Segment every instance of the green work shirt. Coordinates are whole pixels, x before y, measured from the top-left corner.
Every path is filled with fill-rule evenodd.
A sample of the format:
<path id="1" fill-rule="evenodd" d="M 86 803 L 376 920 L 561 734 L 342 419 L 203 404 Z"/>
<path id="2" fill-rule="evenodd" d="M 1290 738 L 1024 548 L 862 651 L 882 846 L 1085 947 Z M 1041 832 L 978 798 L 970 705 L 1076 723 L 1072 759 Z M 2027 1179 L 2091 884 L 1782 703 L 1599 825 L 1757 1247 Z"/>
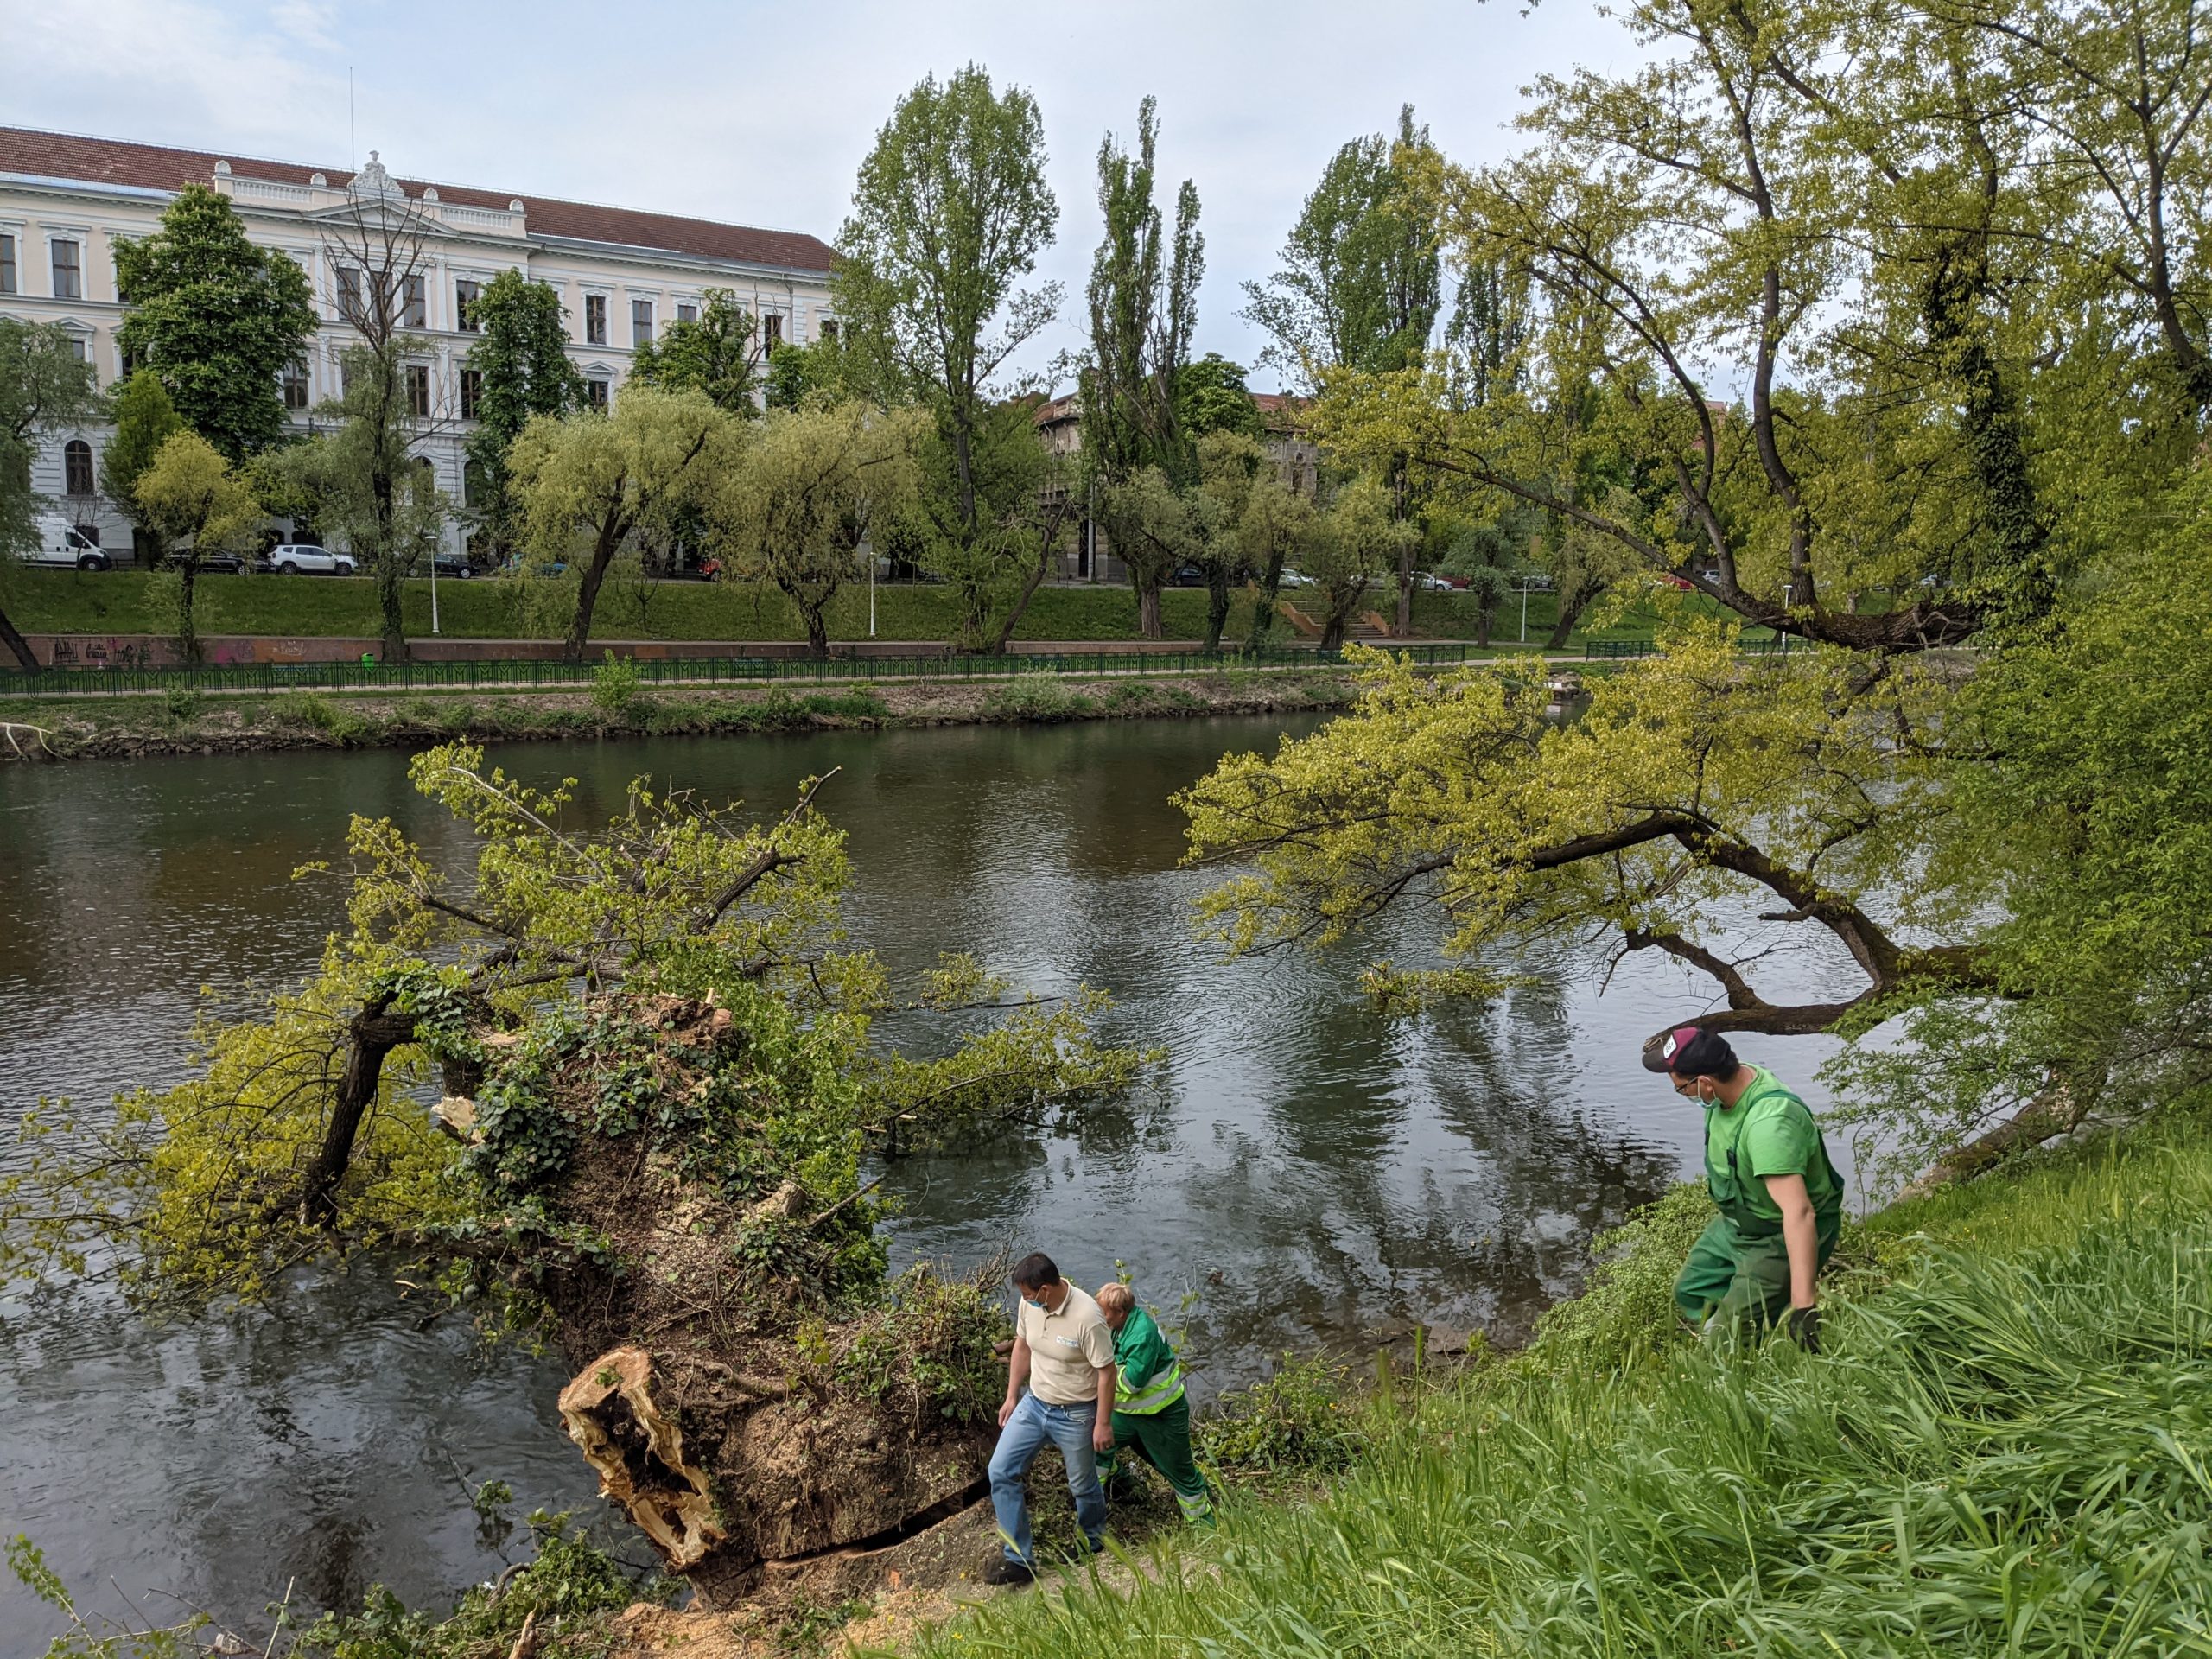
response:
<path id="1" fill-rule="evenodd" d="M 1149 1313 L 1141 1306 L 1134 1306 L 1116 1338 L 1115 1348 L 1117 1368 L 1116 1410 L 1131 1414 L 1152 1414 L 1184 1396 L 1180 1367 L 1173 1350 Z"/>
<path id="2" fill-rule="evenodd" d="M 1745 1211 L 1753 1220 L 1779 1225 L 1782 1212 L 1765 1187 L 1764 1177 L 1802 1174 L 1817 1217 L 1840 1215 L 1843 1185 L 1827 1156 L 1820 1130 L 1804 1103 L 1763 1068 L 1754 1068 L 1754 1080 L 1732 1108 L 1714 1102 L 1706 1108 L 1706 1171 L 1709 1192 L 1725 1214 Z"/>

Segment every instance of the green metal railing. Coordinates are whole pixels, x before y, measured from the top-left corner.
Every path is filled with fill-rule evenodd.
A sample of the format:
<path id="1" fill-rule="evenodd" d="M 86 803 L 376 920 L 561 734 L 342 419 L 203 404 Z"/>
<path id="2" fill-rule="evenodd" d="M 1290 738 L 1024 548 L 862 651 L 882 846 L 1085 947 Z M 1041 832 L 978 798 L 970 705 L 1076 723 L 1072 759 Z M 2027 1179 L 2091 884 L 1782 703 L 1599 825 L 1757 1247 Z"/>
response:
<path id="1" fill-rule="evenodd" d="M 1179 652 L 1105 652 L 1008 656 L 832 657 L 828 659 L 721 658 L 632 658 L 641 683 L 799 683 L 928 679 L 1000 680 L 1031 674 L 1165 675 L 1261 668 L 1314 668 L 1338 663 L 1338 653 L 1280 648 L 1255 653 Z M 526 659 L 384 664 L 350 663 L 51 669 L 0 677 L 0 686 L 11 695 L 102 695 L 177 690 L 233 691 L 527 689 L 589 686 L 602 664 Z M 1470 658 L 1466 644 L 1387 647 L 1424 666 L 1461 664 Z"/>

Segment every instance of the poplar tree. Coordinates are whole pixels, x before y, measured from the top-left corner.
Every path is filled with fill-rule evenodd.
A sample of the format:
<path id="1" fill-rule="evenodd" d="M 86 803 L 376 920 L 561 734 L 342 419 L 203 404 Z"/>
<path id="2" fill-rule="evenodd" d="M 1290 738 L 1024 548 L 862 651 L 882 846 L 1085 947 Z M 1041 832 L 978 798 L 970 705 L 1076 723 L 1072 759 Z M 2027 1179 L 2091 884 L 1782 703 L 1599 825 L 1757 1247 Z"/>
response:
<path id="1" fill-rule="evenodd" d="M 583 378 L 569 357 L 566 313 L 556 290 L 511 268 L 486 283 L 470 309 L 480 334 L 463 363 L 466 371 L 479 376 L 474 413 L 478 426 L 466 441 L 467 505 L 496 550 L 505 552 L 519 534 L 508 459 L 512 446 L 534 416 L 562 416 L 581 406 L 584 397 Z"/>
<path id="2" fill-rule="evenodd" d="M 1015 353 L 1052 321 L 1062 298 L 1058 283 L 1021 286 L 1052 237 L 1058 207 L 1046 181 L 1042 123 L 1034 98 L 1017 86 L 996 92 L 985 68 L 972 64 L 940 82 L 927 77 L 899 101 L 859 171 L 851 213 L 840 232 L 832 289 L 855 372 L 883 402 L 917 402 L 931 412 L 937 432 L 925 455 L 922 557 L 952 585 L 962 608 L 957 644 L 1001 652 L 1056 550 L 1065 495 L 1040 509 L 1039 493 L 1050 468 L 1027 405 L 999 378 Z"/>

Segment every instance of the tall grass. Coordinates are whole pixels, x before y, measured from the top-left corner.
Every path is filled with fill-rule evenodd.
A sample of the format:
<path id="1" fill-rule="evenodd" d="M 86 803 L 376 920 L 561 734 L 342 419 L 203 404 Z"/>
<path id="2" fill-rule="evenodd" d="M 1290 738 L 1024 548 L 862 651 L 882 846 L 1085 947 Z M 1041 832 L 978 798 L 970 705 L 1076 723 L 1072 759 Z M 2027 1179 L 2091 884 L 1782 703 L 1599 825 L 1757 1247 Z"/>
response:
<path id="1" fill-rule="evenodd" d="M 2031 1655 L 2212 1653 L 2212 1139 L 2196 1121 L 1891 1219 L 1878 1232 L 1895 1242 L 1923 1230 L 1900 1278 L 1832 1309 L 1821 1357 L 1783 1345 L 1732 1358 L 1688 1348 L 1624 1370 L 1561 1363 L 1586 1348 L 1482 1373 L 1383 1427 L 1350 1478 L 1315 1503 L 1232 1506 L 1217 1542 L 1162 1541 L 1122 1574 L 994 1602 L 931 1639 L 931 1654 L 1269 1655 Z"/>

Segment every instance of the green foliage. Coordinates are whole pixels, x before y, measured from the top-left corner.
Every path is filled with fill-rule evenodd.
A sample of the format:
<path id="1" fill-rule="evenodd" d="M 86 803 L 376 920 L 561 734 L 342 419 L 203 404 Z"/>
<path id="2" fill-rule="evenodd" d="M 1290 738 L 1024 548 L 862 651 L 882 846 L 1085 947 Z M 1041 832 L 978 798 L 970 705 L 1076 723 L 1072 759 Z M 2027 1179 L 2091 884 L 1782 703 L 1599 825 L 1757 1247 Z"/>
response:
<path id="1" fill-rule="evenodd" d="M 518 536 L 508 468 L 508 450 L 532 418 L 559 417 L 580 407 L 585 399 L 582 377 L 568 355 L 567 316 L 556 289 L 510 268 L 486 283 L 471 309 L 480 336 L 471 346 L 464 367 L 480 376 L 476 428 L 466 445 L 472 486 L 468 508 L 496 548 L 505 550 Z"/>
<path id="2" fill-rule="evenodd" d="M 1396 139 L 1375 135 L 1351 141 L 1339 149 L 1309 196 L 1282 251 L 1283 269 L 1264 283 L 1245 283 L 1246 316 L 1273 337 L 1262 361 L 1313 385 L 1329 369 L 1394 370 L 1421 360 L 1442 309 L 1440 159 L 1408 105 L 1402 111 Z"/>
<path id="3" fill-rule="evenodd" d="M 590 695 L 593 704 L 604 715 L 615 717 L 628 709 L 638 696 L 642 674 L 634 658 L 617 657 L 609 650 L 594 672 Z"/>
<path id="4" fill-rule="evenodd" d="M 1592 1242 L 1596 1266 L 1580 1294 L 1546 1310 L 1528 1353 L 1528 1363 L 1559 1374 L 1601 1374 L 1633 1364 L 1638 1357 L 1667 1351 L 1681 1331 L 1671 1290 L 1690 1247 L 1714 1215 L 1713 1202 L 1700 1182 L 1674 1185 L 1660 1199 Z"/>
<path id="5" fill-rule="evenodd" d="M 1353 1463 L 1367 1437 L 1363 1412 L 1344 1369 L 1319 1357 L 1300 1359 L 1286 1354 L 1270 1378 L 1227 1395 L 1193 1423 L 1196 1452 L 1206 1465 L 1235 1473 L 1316 1474 L 1339 1472 Z"/>
<path id="6" fill-rule="evenodd" d="M 158 551 L 158 532 L 137 502 L 136 487 L 169 436 L 185 427 L 159 378 L 149 369 L 140 367 L 114 395 L 113 404 L 115 431 L 102 453 L 100 479 L 103 493 L 129 516 Z"/>
<path id="7" fill-rule="evenodd" d="M 31 462 L 42 437 L 52 433 L 95 419 L 103 407 L 93 368 L 77 355 L 76 340 L 59 325 L 30 323 L 0 315 L 0 636 L 25 671 L 38 666 L 9 619 L 8 609 L 21 585 L 22 565 L 16 554 L 37 544 L 37 517 L 49 504 L 32 488 Z"/>
<path id="8" fill-rule="evenodd" d="M 1038 491 L 1047 465 L 1025 401 L 1005 397 L 997 378 L 1016 353 L 1052 321 L 1060 300 L 1058 284 L 1020 289 L 1052 237 L 1058 207 L 1046 181 L 1042 123 L 1034 99 L 1016 86 L 996 92 L 986 70 L 970 64 L 941 83 L 929 76 L 900 99 L 861 166 L 831 279 L 849 387 L 888 404 L 917 403 L 931 415 L 937 432 L 924 454 L 925 504 L 905 539 L 956 588 L 961 604 L 956 645 L 1001 649 L 1016 610 L 1049 556 L 1056 517 L 1039 530 Z"/>
<path id="9" fill-rule="evenodd" d="M 1007 1333 L 999 1284 L 950 1278 L 926 1264 L 918 1264 L 889 1287 L 886 1300 L 852 1334 L 830 1365 L 837 1385 L 849 1392 L 878 1402 L 897 1399 L 917 1419 L 929 1415 L 976 1426 L 992 1421 L 1001 1395 L 1003 1369 L 994 1345 Z"/>
<path id="10" fill-rule="evenodd" d="M 710 288 L 703 291 L 703 308 L 696 321 L 674 320 L 633 351 L 631 383 L 673 391 L 701 391 L 725 412 L 749 420 L 758 412 L 755 399 L 760 354 L 755 342 L 758 321 L 729 289 Z"/>
<path id="11" fill-rule="evenodd" d="M 204 1651 L 191 1637 L 209 1623 L 206 1615 L 195 1612 L 175 1626 L 139 1629 L 101 1620 L 96 1624 L 82 1618 L 60 1577 L 47 1566 L 42 1553 L 27 1535 L 18 1534 L 8 1541 L 5 1553 L 9 1569 L 27 1591 L 67 1618 L 70 1629 L 53 1640 L 45 1651 L 46 1659 L 190 1659 Z"/>
<path id="12" fill-rule="evenodd" d="M 858 401 L 771 410 L 737 467 L 724 478 L 710 514 L 709 543 L 736 573 L 773 582 L 799 612 L 813 656 L 828 656 L 827 607 L 841 588 L 863 574 L 863 549 L 870 558 L 885 527 L 913 512 L 919 482 L 918 453 L 930 423 L 918 410 L 881 411 Z"/>
<path id="13" fill-rule="evenodd" d="M 611 1639 L 596 1617 L 620 1611 L 637 1601 L 667 1601 L 677 1586 L 657 1577 L 639 1584 L 621 1564 L 589 1541 L 569 1514 L 550 1515 L 540 1510 L 527 1519 L 537 1548 L 534 1560 L 511 1580 L 472 1589 L 443 1620 L 408 1610 L 394 1593 L 379 1584 L 366 1592 L 359 1613 L 327 1615 L 302 1634 L 302 1646 L 329 1659 L 495 1659 L 512 1651 L 526 1623 L 534 1628 L 533 1652 L 550 1659 L 600 1659 Z"/>
<path id="14" fill-rule="evenodd" d="M 986 714 L 992 718 L 1010 721 L 1044 722 L 1077 718 L 1092 711 L 1096 705 L 1092 698 L 1069 687 L 1058 676 L 1026 675 L 989 691 L 983 704 Z"/>
<path id="15" fill-rule="evenodd" d="M 814 341 L 804 345 L 781 340 L 771 346 L 763 391 L 768 408 L 794 410 L 817 397 L 841 399 L 864 391 L 841 334 L 826 333 Z"/>
<path id="16" fill-rule="evenodd" d="M 574 613 L 565 639 L 569 660 L 582 662 L 601 583 L 609 567 L 635 537 L 672 536 L 705 505 L 718 481 L 736 466 L 744 447 L 745 424 L 719 408 L 702 391 L 632 387 L 608 414 L 587 410 L 562 418 L 536 416 L 509 451 L 507 461 L 530 553 L 541 566 L 559 563 L 577 566 Z"/>
<path id="17" fill-rule="evenodd" d="M 280 441 L 286 427 L 279 378 L 314 338 L 319 322 L 308 280 L 300 264 L 282 251 L 254 246 L 230 200 L 203 185 L 191 184 L 178 192 L 152 236 L 113 244 L 118 286 L 128 306 L 117 335 L 125 357 L 142 360 L 159 377 L 181 420 L 233 464 Z"/>
<path id="18" fill-rule="evenodd" d="M 759 825 L 636 782 L 624 807 L 596 834 L 563 827 L 569 793 L 519 786 L 464 746 L 416 755 L 410 775 L 470 834 L 471 867 L 442 869 L 388 820 L 353 822 L 348 931 L 332 937 L 320 972 L 302 986 L 231 1012 L 211 1002 L 197 1034 L 194 1075 L 179 1088 L 125 1096 L 110 1123 L 73 1123 L 45 1107 L 23 1120 L 27 1154 L 0 1185 L 0 1271 L 18 1278 L 103 1265 L 139 1299 L 185 1306 L 268 1296 L 284 1269 L 330 1251 L 357 1248 L 412 1249 L 455 1294 L 489 1294 L 489 1318 L 524 1324 L 536 1315 L 536 1280 L 556 1267 L 613 1268 L 607 1239 L 562 1213 L 555 1192 L 588 1144 L 638 1138 L 614 1158 L 626 1169 L 656 1152 L 681 1179 L 754 1218 L 734 1242 L 733 1256 L 771 1306 L 864 1304 L 880 1286 L 885 1256 L 856 1173 L 863 1138 L 899 1123 L 909 1145 L 1024 1120 L 1128 1089 L 1150 1057 L 1098 1042 L 1102 996 L 1024 1001 L 968 963 L 950 962 L 925 986 L 924 1006 L 980 1014 L 925 1059 L 877 1046 L 874 1021 L 894 1006 L 880 963 L 842 946 L 837 901 L 845 877 L 842 836 L 811 810 L 812 784 L 781 819 Z M 741 1041 L 699 1049 L 670 1040 L 638 1007 L 655 995 L 710 1001 Z M 436 1067 L 474 1075 L 474 1134 L 467 1144 L 438 1131 L 411 1096 Z M 753 1211 L 788 1184 L 799 1204 Z M 361 1054 L 380 1044 L 355 1095 Z"/>
<path id="19" fill-rule="evenodd" d="M 1246 372 L 1241 365 L 1210 351 L 1198 359 L 1183 364 L 1176 375 L 1175 395 L 1179 424 L 1193 441 L 1215 432 L 1229 432 L 1259 442 L 1265 435 L 1256 404 L 1246 384 Z"/>
<path id="20" fill-rule="evenodd" d="M 259 501 L 213 445 L 193 431 L 180 428 L 170 432 L 136 482 L 137 511 L 167 549 L 173 574 L 165 593 L 174 635 L 188 661 L 199 661 L 200 651 L 194 601 L 197 574 L 202 556 L 212 552 L 242 550 L 251 543 L 264 517 Z"/>
<path id="21" fill-rule="evenodd" d="M 271 456 L 263 469 L 286 499 L 288 508 L 353 554 L 376 587 L 383 647 L 388 658 L 403 661 L 405 654 L 404 583 L 425 568 L 442 543 L 452 502 L 436 485 L 431 463 L 413 453 L 425 421 L 415 413 L 409 382 L 417 343 L 402 334 L 378 342 L 353 345 L 343 354 L 345 392 L 319 411 L 334 429 Z"/>

